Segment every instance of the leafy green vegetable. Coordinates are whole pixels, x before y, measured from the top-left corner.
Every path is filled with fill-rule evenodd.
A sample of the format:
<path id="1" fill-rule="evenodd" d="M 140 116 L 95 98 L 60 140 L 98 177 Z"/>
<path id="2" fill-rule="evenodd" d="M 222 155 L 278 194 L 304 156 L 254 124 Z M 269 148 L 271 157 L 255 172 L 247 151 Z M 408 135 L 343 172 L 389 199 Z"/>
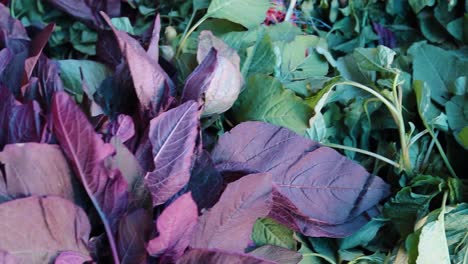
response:
<path id="1" fill-rule="evenodd" d="M 282 247 L 293 250 L 297 250 L 297 243 L 293 236 L 294 232 L 288 228 L 278 223 L 270 218 L 261 218 L 256 221 L 253 230 L 252 235 L 252 239 L 256 246 L 270 245 L 274 245 Z"/>

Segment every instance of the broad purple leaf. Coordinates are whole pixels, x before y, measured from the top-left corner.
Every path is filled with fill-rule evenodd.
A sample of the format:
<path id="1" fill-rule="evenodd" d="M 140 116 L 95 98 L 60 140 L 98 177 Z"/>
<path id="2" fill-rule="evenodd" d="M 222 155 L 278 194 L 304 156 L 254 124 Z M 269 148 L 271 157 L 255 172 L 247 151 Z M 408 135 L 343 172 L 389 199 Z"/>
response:
<path id="1" fill-rule="evenodd" d="M 284 128 L 280 128 L 266 123 L 256 122 L 247 122 L 239 125 L 221 138 L 213 153 L 213 157 L 219 169 L 230 171 L 240 168 L 272 173 L 274 185 L 272 217 L 294 229 L 310 236 L 323 236 L 340 237 L 348 235 L 364 224 L 369 220 L 365 217 L 366 211 L 373 209 L 375 205 L 389 194 L 389 187 L 378 177 L 368 173 L 364 168 L 327 147 L 321 147 L 316 142 L 303 138 Z"/>
<path id="2" fill-rule="evenodd" d="M 160 39 L 161 23 L 160 15 L 158 13 L 157 15 L 154 22 L 150 41 L 147 51 L 147 53 L 154 61 L 158 62 L 159 60 L 159 43 Z"/>
<path id="3" fill-rule="evenodd" d="M 65 198 L 76 203 L 80 203 L 78 189 L 75 185 L 79 184 L 74 177 L 64 156 L 59 147 L 55 145 L 32 143 L 26 143 L 24 144 L 15 144 L 7 145 L 0 154 L 0 161 L 4 166 L 4 170 L 5 175 L 0 179 L 0 197 L 5 197 L 8 199 L 13 199 L 28 196 L 36 195 L 43 196 L 47 195 L 58 196 Z"/>
<path id="4" fill-rule="evenodd" d="M 201 263 L 218 264 L 223 264 L 227 263 L 232 264 L 278 264 L 272 261 L 256 257 L 251 255 L 221 250 L 211 249 L 193 249 L 189 251 L 176 262 L 178 264 L 197 264 Z M 230 239 L 229 237 L 225 239 Z"/>
<path id="5" fill-rule="evenodd" d="M 8 252 L 1 250 L 0 251 L 0 263 L 5 264 L 16 264 L 18 263 L 16 259 L 10 254 Z"/>
<path id="6" fill-rule="evenodd" d="M 203 150 L 197 157 L 195 163 L 191 172 L 191 176 L 188 185 L 188 191 L 190 191 L 194 200 L 197 204 L 199 209 L 207 208 L 211 208 L 218 200 L 222 190 L 223 186 L 223 179 L 221 175 L 214 166 L 209 153 Z"/>
<path id="7" fill-rule="evenodd" d="M 253 226 L 255 222 L 258 218 L 267 216 L 271 209 L 271 203 L 272 179 L 271 174 L 267 173 L 261 174 L 251 174 L 229 184 L 216 205 L 201 216 L 195 232 L 190 246 L 193 248 L 215 248 L 239 252 L 244 252 L 249 243 Z"/>
<path id="8" fill-rule="evenodd" d="M 59 68 L 56 61 L 49 59 L 43 54 L 41 54 L 37 62 L 32 74 L 33 77 L 37 77 L 38 81 L 38 93 L 28 93 L 28 91 L 25 92 L 25 98 L 32 100 L 37 100 L 41 106 L 46 112 L 50 112 L 51 101 L 55 92 L 66 90 L 59 75 Z"/>
<path id="9" fill-rule="evenodd" d="M 69 160 L 76 174 L 79 178 L 105 226 L 107 235 L 113 251 L 114 258 L 118 258 L 117 254 L 114 237 L 111 229 L 115 224 L 127 206 L 128 200 L 127 183 L 119 171 L 115 170 L 109 170 L 105 165 L 105 159 L 114 153 L 114 148 L 109 144 L 105 144 L 101 138 L 96 134 L 93 127 L 89 122 L 84 114 L 74 102 L 72 98 L 64 92 L 59 92 L 54 95 L 52 106 L 53 130 L 66 156 Z"/>
<path id="10" fill-rule="evenodd" d="M 141 208 L 123 216 L 119 222 L 117 244 L 118 242 L 118 249 L 122 264 L 146 263 L 147 255 L 146 248 L 146 244 L 151 234 L 153 224 L 150 213 Z"/>
<path id="11" fill-rule="evenodd" d="M 189 244 L 192 236 L 193 231 L 197 223 L 198 215 L 198 210 L 196 205 L 192 198 L 191 193 L 186 193 L 178 198 L 166 208 L 158 218 L 157 221 L 157 230 L 159 234 L 158 236 L 150 241 L 147 248 L 148 253 L 153 256 L 160 258 L 160 263 L 173 263 L 182 256 L 185 250 Z"/>
<path id="12" fill-rule="evenodd" d="M 99 11 L 103 11 L 113 17 L 119 16 L 121 7 L 121 0 L 47 0 L 51 3 L 58 9 L 62 10 L 72 16 L 84 22 L 92 23 L 96 26 L 102 25 Z"/>
<path id="13" fill-rule="evenodd" d="M 25 104 L 20 104 L 18 101 L 11 111 L 9 118 L 8 139 L 8 143 L 36 142 L 38 142 L 41 140 L 42 130 L 42 124 L 40 116 L 41 114 L 41 110 L 39 104 L 35 101 L 30 101 Z"/>
<path id="14" fill-rule="evenodd" d="M 20 21 L 10 16 L 10 10 L 2 4 L 0 4 L 0 49 L 7 48 L 11 50 L 15 54 L 23 51 L 28 48 L 29 42 L 29 38 L 27 34 L 26 30 Z"/>
<path id="15" fill-rule="evenodd" d="M 175 91 L 174 85 L 169 77 L 155 60 L 149 56 L 141 46 L 138 41 L 134 39 L 124 32 L 116 29 L 112 24 L 109 17 L 104 13 L 100 12 L 111 28 L 116 38 L 121 51 L 128 64 L 133 80 L 135 90 L 143 110 L 149 110 L 153 117 L 159 112 L 161 108 Z"/>
<path id="16" fill-rule="evenodd" d="M 82 264 L 86 262 L 92 261 L 92 259 L 89 255 L 83 254 L 79 252 L 73 251 L 62 251 L 57 257 L 54 262 L 54 264 Z"/>
<path id="17" fill-rule="evenodd" d="M 55 23 L 51 23 L 44 28 L 33 40 L 30 47 L 29 56 L 25 61 L 24 72 L 23 76 L 22 85 L 26 85 L 30 78 L 38 60 L 52 33 L 55 27 Z M 23 92 L 24 95 L 24 89 Z"/>
<path id="18" fill-rule="evenodd" d="M 0 51 L 0 75 L 2 75 L 4 71 L 10 62 L 13 58 L 13 53 L 7 48 L 5 48 Z"/>
<path id="19" fill-rule="evenodd" d="M 91 229 L 89 221 L 85 213 L 82 209 L 71 202 L 65 199 L 57 197 L 47 197 L 41 198 L 33 195 L 33 197 L 23 198 L 0 204 L 0 218 L 3 222 L 0 226 L 0 248 L 8 252 L 17 259 L 19 263 L 51 263 L 61 251 L 70 250 L 79 252 L 88 256 L 87 244 Z"/>
<path id="20" fill-rule="evenodd" d="M 199 125 L 200 111 L 198 103 L 194 101 L 190 101 L 166 112 L 151 120 L 149 136 L 152 144 L 153 159 L 155 168 L 154 171 L 148 173 L 145 177 L 145 181 L 153 197 L 153 205 L 159 205 L 164 203 L 186 185 L 190 177 L 190 172 L 192 165 L 192 158 L 194 154 L 195 147 L 199 132 Z"/>
<path id="21" fill-rule="evenodd" d="M 298 252 L 287 249 L 282 247 L 271 245 L 265 245 L 258 248 L 248 253 L 251 255 L 261 258 L 270 260 L 276 263 L 287 264 L 295 264 L 299 263 L 302 259 L 302 254 Z"/>

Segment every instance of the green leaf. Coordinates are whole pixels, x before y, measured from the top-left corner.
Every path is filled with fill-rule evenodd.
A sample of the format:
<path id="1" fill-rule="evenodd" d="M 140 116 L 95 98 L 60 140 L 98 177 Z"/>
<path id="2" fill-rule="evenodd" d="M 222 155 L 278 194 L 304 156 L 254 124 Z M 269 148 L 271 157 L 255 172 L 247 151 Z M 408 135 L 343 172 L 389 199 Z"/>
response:
<path id="1" fill-rule="evenodd" d="M 415 92 L 418 105 L 418 112 L 421 118 L 426 125 L 431 129 L 434 127 L 438 128 L 444 131 L 448 131 L 448 127 L 447 118 L 444 114 L 433 105 L 431 101 L 431 91 L 425 82 L 420 81 L 416 80 L 413 84 L 413 88 Z"/>
<path id="2" fill-rule="evenodd" d="M 315 48 L 321 39 L 312 35 L 299 35 L 292 42 L 283 44 L 281 54 L 280 79 L 283 81 L 294 81 L 314 77 L 321 77 L 328 73 L 328 62 L 320 56 L 315 50 Z"/>
<path id="3" fill-rule="evenodd" d="M 242 67 L 242 72 L 245 78 L 252 74 L 260 73 L 269 74 L 273 73 L 276 60 L 276 56 L 275 55 L 270 37 L 267 34 L 261 33 L 255 45 L 247 49 L 247 57 Z"/>
<path id="4" fill-rule="evenodd" d="M 351 249 L 360 246 L 365 247 L 377 236 L 377 232 L 384 226 L 388 224 L 389 220 L 380 218 L 374 218 L 362 228 L 352 235 L 340 240 L 339 247 L 342 250 Z"/>
<path id="5" fill-rule="evenodd" d="M 113 17 L 115 18 L 111 18 L 111 21 L 114 26 L 119 30 L 124 31 L 130 34 L 135 35 L 134 29 L 128 17 Z"/>
<path id="6" fill-rule="evenodd" d="M 76 99 L 80 102 L 82 99 L 83 93 L 82 86 L 81 71 L 83 74 L 83 78 L 86 82 L 89 89 L 88 97 L 92 98 L 93 94 L 100 85 L 105 78 L 111 75 L 111 71 L 103 64 L 88 60 L 60 60 L 58 62 L 60 69 L 60 76 L 64 84 L 68 89 L 69 92 L 74 95 Z"/>
<path id="7" fill-rule="evenodd" d="M 416 221 L 428 213 L 429 204 L 434 197 L 441 193 L 445 185 L 445 181 L 441 178 L 428 175 L 418 175 L 413 178 L 408 186 L 404 187 L 388 202 L 384 206 L 383 215 L 391 220 L 399 232 L 404 237 L 413 231 L 413 227 Z"/>
<path id="8" fill-rule="evenodd" d="M 424 7 L 428 6 L 432 6 L 435 4 L 435 0 L 409 0 L 409 3 L 415 13 L 419 13 Z"/>
<path id="9" fill-rule="evenodd" d="M 450 86 L 453 85 L 454 80 L 461 76 L 467 76 L 468 60 L 455 53 L 430 45 L 425 42 L 419 42 L 412 45 L 408 52 L 413 58 L 413 79 L 425 81 L 431 90 L 431 98 L 440 105 L 444 105 L 449 98 L 449 94 Z"/>
<path id="10" fill-rule="evenodd" d="M 358 48 L 352 53 L 355 59 L 357 64 L 362 70 L 367 71 L 392 72 L 390 68 L 396 54 L 394 51 L 384 46 L 379 45 L 377 48 Z"/>
<path id="11" fill-rule="evenodd" d="M 459 263 L 468 264 L 468 229 L 465 228 L 468 226 L 468 203 L 463 203 L 453 207 L 448 207 L 445 216 L 445 235 L 446 233 L 448 247 L 451 259 L 453 263 Z"/>
<path id="12" fill-rule="evenodd" d="M 297 250 L 297 242 L 293 239 L 294 232 L 288 228 L 269 218 L 262 218 L 257 220 L 253 228 L 252 239 L 256 246 L 273 245 L 282 247 L 293 250 Z"/>
<path id="13" fill-rule="evenodd" d="M 458 142 L 466 149 L 468 149 L 468 126 L 465 126 L 457 135 L 456 137 Z"/>
<path id="14" fill-rule="evenodd" d="M 241 94 L 233 109 L 232 113 L 238 122 L 253 120 L 266 122 L 291 129 L 297 133 L 303 135 L 308 127 L 308 121 L 312 114 L 312 109 L 300 98 L 295 96 L 293 92 L 286 90 L 278 80 L 270 76 L 259 74 L 251 76 L 248 80 L 245 89 Z"/>
<path id="15" fill-rule="evenodd" d="M 270 0 L 212 0 L 209 6 L 206 16 L 211 17 L 227 19 L 242 25 L 248 28 L 253 28 L 258 26 L 264 21 L 267 11 L 270 6 Z"/>
<path id="16" fill-rule="evenodd" d="M 209 4 L 210 4 L 210 0 L 193 0 L 193 9 L 195 10 L 199 10 L 208 8 Z"/>
<path id="17" fill-rule="evenodd" d="M 421 233 L 419 238 L 418 249 L 418 256 L 416 260 L 416 264 L 428 264 L 435 263 L 446 264 L 450 264 L 450 259 L 445 234 L 444 221 L 437 220 L 427 224 L 422 228 Z"/>

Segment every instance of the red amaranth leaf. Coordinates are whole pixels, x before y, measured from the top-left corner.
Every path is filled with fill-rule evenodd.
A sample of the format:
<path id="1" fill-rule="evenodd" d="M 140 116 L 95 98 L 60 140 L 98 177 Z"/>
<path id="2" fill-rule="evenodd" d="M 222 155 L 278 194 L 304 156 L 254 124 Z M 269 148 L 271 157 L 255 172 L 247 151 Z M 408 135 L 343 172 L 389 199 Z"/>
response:
<path id="1" fill-rule="evenodd" d="M 0 242 L 0 248 L 8 252 L 20 263 L 51 263 L 60 252 L 67 250 L 72 250 L 87 255 L 89 254 L 87 247 L 91 228 L 87 215 L 82 209 L 71 202 L 65 199 L 58 197 L 43 197 L 33 196 L 26 198 L 18 199 L 0 204 L 0 219 L 2 219 L 0 230 L 1 237 Z"/>
<path id="2" fill-rule="evenodd" d="M 334 150 L 302 137 L 287 129 L 260 122 L 244 122 L 222 136 L 213 152 L 213 158 L 218 168 L 231 172 L 237 168 L 262 172 L 268 172 L 273 174 L 273 207 L 270 216 L 299 232 L 309 236 L 343 237 L 352 233 L 368 221 L 367 215 L 373 211 L 376 204 L 384 198 L 389 195 L 389 187 L 382 179 L 367 172 L 363 167 L 341 155 Z"/>
<path id="3" fill-rule="evenodd" d="M 176 262 L 178 264 L 197 264 L 201 263 L 220 264 L 230 263 L 231 264 L 276 264 L 276 262 L 271 261 L 256 257 L 251 255 L 239 253 L 232 252 L 223 250 L 211 249 L 192 249 L 186 253 L 183 257 Z M 230 239 L 229 237 L 225 239 Z"/>
<path id="4" fill-rule="evenodd" d="M 267 172 L 262 174 L 252 174 L 244 177 L 228 185 L 217 203 L 200 217 L 190 245 L 193 248 L 214 248 L 239 252 L 244 252 L 250 241 L 251 233 L 255 222 L 258 218 L 267 216 L 271 209 L 272 176 Z"/>
<path id="5" fill-rule="evenodd" d="M 190 172 L 192 165 L 192 158 L 194 155 L 195 147 L 199 132 L 199 128 L 200 108 L 198 103 L 194 101 L 189 101 L 160 115 L 152 120 L 151 119 L 149 137 L 152 144 L 152 150 L 155 169 L 145 176 L 145 181 L 153 197 L 153 205 L 156 206 L 164 203 L 186 185 L 190 177 Z"/>
<path id="6" fill-rule="evenodd" d="M 148 55 L 139 42 L 131 37 L 125 32 L 116 29 L 112 24 L 109 17 L 105 13 L 101 12 L 101 14 L 111 28 L 117 40 L 120 49 L 129 66 L 137 96 L 144 111 L 149 110 L 152 116 L 156 116 L 161 108 L 175 91 L 174 85 L 167 74 L 155 60 Z"/>
<path id="7" fill-rule="evenodd" d="M 178 198 L 165 209 L 164 210 L 157 220 L 157 230 L 160 235 L 151 240 L 147 246 L 147 250 L 150 255 L 160 258 L 160 263 L 173 263 L 180 258 L 189 244 L 192 236 L 192 233 L 197 223 L 198 213 L 197 205 L 195 203 L 192 198 L 191 193 L 186 193 Z"/>
<path id="8" fill-rule="evenodd" d="M 58 92 L 53 96 L 52 108 L 53 130 L 65 154 L 71 163 L 76 175 L 78 176 L 105 226 L 106 233 L 114 256 L 114 261 L 119 262 L 112 228 L 127 206 L 128 200 L 127 183 L 118 170 L 109 170 L 105 165 L 105 159 L 114 153 L 114 148 L 109 144 L 104 143 L 102 139 L 96 134 L 93 127 L 88 121 L 86 116 L 74 102 L 72 98 L 64 92 Z"/>

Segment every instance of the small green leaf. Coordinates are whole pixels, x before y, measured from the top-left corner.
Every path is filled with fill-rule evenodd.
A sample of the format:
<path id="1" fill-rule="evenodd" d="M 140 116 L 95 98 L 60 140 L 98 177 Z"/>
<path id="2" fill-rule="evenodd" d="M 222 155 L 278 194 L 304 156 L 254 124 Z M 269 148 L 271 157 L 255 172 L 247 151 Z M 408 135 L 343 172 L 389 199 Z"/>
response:
<path id="1" fill-rule="evenodd" d="M 282 247 L 293 250 L 297 250 L 297 242 L 293 239 L 294 232 L 286 227 L 269 218 L 262 218 L 257 220 L 253 228 L 252 239 L 256 246 L 273 245 Z"/>
<path id="2" fill-rule="evenodd" d="M 457 135 L 456 137 L 458 142 L 466 149 L 468 149 L 468 126 L 465 126 Z"/>
<path id="3" fill-rule="evenodd" d="M 252 28 L 256 27 L 262 23 L 266 15 L 267 10 L 270 6 L 270 0 L 212 0 L 209 6 L 206 16 L 211 17 L 227 19 L 242 25 L 248 28 Z"/>
<path id="4" fill-rule="evenodd" d="M 81 71 L 83 74 L 83 78 L 86 82 L 89 89 L 88 97 L 92 98 L 93 95 L 96 90 L 101 84 L 103 80 L 111 74 L 111 71 L 103 64 L 88 60 L 60 60 L 58 62 L 60 69 L 60 76 L 66 88 L 68 88 L 69 92 L 74 95 L 77 100 L 81 102 L 83 94 L 82 86 Z"/>
<path id="5" fill-rule="evenodd" d="M 396 54 L 394 51 L 384 46 L 381 45 L 376 48 L 358 48 L 354 51 L 353 55 L 358 65 L 362 70 L 367 71 L 392 72 L 390 67 Z"/>
<path id="6" fill-rule="evenodd" d="M 247 49 L 247 57 L 242 67 L 242 72 L 245 78 L 252 74 L 260 73 L 269 74 L 273 73 L 276 58 L 270 37 L 266 34 L 259 34 L 259 37 L 255 45 Z"/>
<path id="7" fill-rule="evenodd" d="M 116 29 L 127 32 L 128 33 L 133 35 L 135 34 L 134 29 L 128 17 L 113 17 L 115 18 L 111 18 L 111 21 L 113 25 L 114 25 Z"/>
<path id="8" fill-rule="evenodd" d="M 239 97 L 233 108 L 232 113 L 235 118 L 238 122 L 249 121 L 261 121 L 288 128 L 299 134 L 304 135 L 308 126 L 308 121 L 312 114 L 312 109 L 300 98 L 296 96 L 293 92 L 286 90 L 278 80 L 270 76 L 259 74 L 251 76 L 248 80 L 245 89 Z"/>

